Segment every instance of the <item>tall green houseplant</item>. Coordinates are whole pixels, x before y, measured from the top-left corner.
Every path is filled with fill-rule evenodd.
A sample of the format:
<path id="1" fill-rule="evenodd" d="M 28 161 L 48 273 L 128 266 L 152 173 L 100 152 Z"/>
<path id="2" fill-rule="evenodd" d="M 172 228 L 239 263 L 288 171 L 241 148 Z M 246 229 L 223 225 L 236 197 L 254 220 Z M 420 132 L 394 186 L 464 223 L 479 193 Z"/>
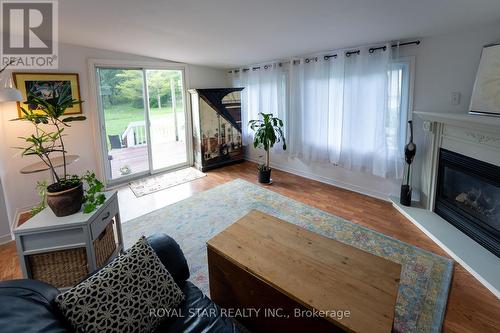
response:
<path id="1" fill-rule="evenodd" d="M 249 127 L 255 132 L 253 144 L 254 148 L 260 148 L 265 150 L 265 164 L 259 165 L 259 182 L 264 183 L 270 183 L 271 181 L 270 177 L 271 173 L 270 162 L 270 149 L 277 143 L 282 142 L 282 146 L 283 150 L 286 150 L 286 141 L 283 129 L 284 124 L 282 120 L 276 117 L 274 117 L 272 113 L 258 113 L 263 119 L 251 120 L 249 122 Z"/>
<path id="2" fill-rule="evenodd" d="M 22 150 L 22 156 L 36 156 L 49 168 L 55 182 L 46 187 L 47 203 L 57 216 L 65 216 L 77 212 L 81 207 L 83 200 L 83 188 L 82 179 L 78 176 L 68 174 L 66 156 L 67 152 L 64 141 L 64 130 L 69 127 L 71 122 L 86 120 L 85 116 L 65 116 L 64 113 L 66 109 L 83 102 L 72 98 L 70 85 L 65 85 L 59 90 L 53 90 L 50 98 L 45 99 L 34 95 L 29 95 L 25 104 L 29 105 L 29 108 L 21 107 L 22 117 L 13 120 L 27 121 L 34 125 L 34 133 L 26 137 L 20 137 L 25 143 L 25 147 L 16 147 Z M 54 153 L 62 158 L 62 174 L 58 174 L 53 156 Z"/>

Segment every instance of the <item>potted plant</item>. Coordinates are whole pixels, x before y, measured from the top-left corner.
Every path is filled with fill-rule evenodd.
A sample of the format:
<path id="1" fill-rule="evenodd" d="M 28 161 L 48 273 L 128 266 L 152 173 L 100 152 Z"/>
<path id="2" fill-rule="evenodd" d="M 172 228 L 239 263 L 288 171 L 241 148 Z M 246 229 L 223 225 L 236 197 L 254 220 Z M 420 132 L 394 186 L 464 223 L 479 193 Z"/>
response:
<path id="1" fill-rule="evenodd" d="M 276 117 L 274 117 L 272 113 L 267 114 L 265 113 L 259 113 L 263 119 L 253 120 L 249 121 L 250 128 L 255 132 L 253 144 L 254 148 L 262 148 L 265 152 L 265 164 L 261 164 L 258 166 L 259 174 L 258 178 L 260 183 L 264 183 L 269 184 L 271 181 L 270 154 L 270 150 L 276 143 L 281 142 L 283 143 L 283 150 L 286 150 L 286 142 L 283 130 L 283 121 Z"/>
<path id="2" fill-rule="evenodd" d="M 23 117 L 14 120 L 28 121 L 32 123 L 35 129 L 34 133 L 27 137 L 19 137 L 26 142 L 26 147 L 16 147 L 22 150 L 22 156 L 29 156 L 36 155 L 46 164 L 52 175 L 55 182 L 47 186 L 46 192 L 47 200 L 47 204 L 54 212 L 56 216 L 65 216 L 73 214 L 79 211 L 83 202 L 84 194 L 82 179 L 76 175 L 68 175 L 67 171 L 66 154 L 67 152 L 63 140 L 65 128 L 70 127 L 70 123 L 74 121 L 81 121 L 87 119 L 83 116 L 64 116 L 65 110 L 73 105 L 82 103 L 83 101 L 72 99 L 70 85 L 64 85 L 59 92 L 54 89 L 50 98 L 44 99 L 34 95 L 29 95 L 26 102 L 29 108 L 20 107 Z M 62 165 L 63 171 L 60 176 L 56 171 L 56 166 L 53 162 L 53 154 L 56 153 L 62 156 Z"/>

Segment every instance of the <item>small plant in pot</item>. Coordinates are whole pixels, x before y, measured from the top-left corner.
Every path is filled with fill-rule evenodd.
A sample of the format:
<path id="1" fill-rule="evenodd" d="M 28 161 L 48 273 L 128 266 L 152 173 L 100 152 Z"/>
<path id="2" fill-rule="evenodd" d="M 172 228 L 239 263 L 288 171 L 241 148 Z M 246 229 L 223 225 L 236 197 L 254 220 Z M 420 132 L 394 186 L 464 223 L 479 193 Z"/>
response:
<path id="1" fill-rule="evenodd" d="M 54 212 L 56 216 L 65 216 L 73 214 L 80 210 L 84 197 L 84 192 L 82 180 L 78 175 L 68 175 L 67 170 L 66 151 L 63 138 L 65 128 L 70 127 L 70 122 L 86 120 L 85 116 L 65 116 L 64 113 L 66 109 L 76 104 L 81 104 L 83 101 L 72 99 L 70 85 L 65 86 L 59 91 L 53 90 L 51 98 L 44 99 L 34 95 L 29 95 L 26 102 L 29 108 L 20 107 L 24 117 L 13 120 L 18 120 L 31 122 L 34 126 L 34 133 L 26 137 L 19 137 L 26 142 L 26 147 L 16 147 L 22 150 L 22 156 L 38 156 L 49 169 L 55 182 L 47 186 L 46 194 L 47 198 L 47 204 Z M 53 154 L 57 154 L 62 157 L 62 165 L 63 171 L 60 176 L 56 170 L 56 166 L 53 161 Z"/>
<path id="2" fill-rule="evenodd" d="M 258 166 L 259 176 L 258 175 L 259 182 L 269 184 L 271 181 L 270 154 L 270 149 L 277 143 L 282 142 L 283 150 L 286 150 L 286 142 L 283 130 L 283 121 L 276 117 L 274 117 L 272 113 L 267 114 L 265 113 L 258 113 L 263 119 L 253 120 L 249 121 L 249 127 L 255 132 L 253 144 L 254 148 L 260 148 L 265 150 L 265 163 Z"/>
<path id="3" fill-rule="evenodd" d="M 97 209 L 99 205 L 103 204 L 105 202 L 106 198 L 102 192 L 104 188 L 104 184 L 98 180 L 94 172 L 87 171 L 81 178 L 82 182 L 86 183 L 86 188 L 84 192 L 83 201 L 83 213 L 90 213 Z M 47 189 L 48 185 L 46 180 L 37 182 L 36 190 L 40 198 L 40 203 L 33 207 L 30 211 L 31 216 L 33 216 L 44 210 L 47 204 Z"/>

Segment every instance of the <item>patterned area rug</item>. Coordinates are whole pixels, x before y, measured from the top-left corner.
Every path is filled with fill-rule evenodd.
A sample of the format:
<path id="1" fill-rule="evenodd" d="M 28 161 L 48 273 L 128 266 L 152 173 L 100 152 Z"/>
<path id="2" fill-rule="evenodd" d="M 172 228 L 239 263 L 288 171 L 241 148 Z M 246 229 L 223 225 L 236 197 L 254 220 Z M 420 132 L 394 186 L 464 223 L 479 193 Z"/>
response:
<path id="1" fill-rule="evenodd" d="M 136 197 L 140 197 L 149 194 L 174 186 L 184 183 L 206 176 L 206 174 L 200 171 L 195 168 L 190 167 L 176 171 L 163 174 L 156 176 L 149 177 L 144 179 L 132 182 L 129 185 Z"/>
<path id="2" fill-rule="evenodd" d="M 245 181 L 238 179 L 204 192 L 198 193 L 187 199 L 127 222 L 123 226 L 126 247 L 130 246 L 142 235 L 148 235 L 158 232 L 166 233 L 178 241 L 186 256 L 191 272 L 191 280 L 207 294 L 209 290 L 208 285 L 208 273 L 205 242 L 251 210 L 256 209 L 298 225 L 312 231 L 348 244 L 398 263 L 403 266 L 395 313 L 394 332 L 439 332 L 442 325 L 453 268 L 453 261 L 397 240 L 322 211 Z"/>

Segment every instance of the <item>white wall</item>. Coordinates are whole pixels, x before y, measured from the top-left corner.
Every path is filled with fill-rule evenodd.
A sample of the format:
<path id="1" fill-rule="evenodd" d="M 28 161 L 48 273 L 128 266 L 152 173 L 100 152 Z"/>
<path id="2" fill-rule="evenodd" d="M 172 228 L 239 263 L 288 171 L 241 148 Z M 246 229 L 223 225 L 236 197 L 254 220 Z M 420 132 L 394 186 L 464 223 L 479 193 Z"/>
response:
<path id="1" fill-rule="evenodd" d="M 10 240 L 10 233 L 9 235 L 10 230 L 9 227 L 7 211 L 3 189 L 3 184 L 0 183 L 0 244 L 1 244 L 9 240 Z"/>
<path id="2" fill-rule="evenodd" d="M 0 178 L 3 182 L 8 219 L 12 223 L 17 209 L 33 205 L 38 199 L 34 190 L 35 182 L 48 177 L 48 172 L 29 175 L 20 175 L 19 170 L 24 166 L 37 161 L 36 157 L 21 157 L 19 151 L 11 148 L 23 143 L 16 137 L 29 134 L 32 129 L 31 124 L 23 122 L 10 122 L 9 120 L 17 117 L 16 103 L 2 103 L 0 107 Z M 87 59 L 92 58 L 143 61 L 165 61 L 145 57 L 71 45 L 61 44 L 59 48 L 59 72 L 78 73 L 80 80 L 81 99 L 89 102 L 89 91 L 94 88 L 89 86 Z M 96 136 L 91 124 L 96 111 L 91 109 L 89 103 L 83 103 L 83 113 L 88 118 L 85 122 L 74 123 L 71 128 L 66 130 L 67 137 L 65 141 L 69 152 L 80 156 L 79 161 L 69 167 L 69 173 L 81 174 L 85 170 L 97 170 L 97 158 L 95 150 L 99 145 L 95 145 L 94 139 Z M 200 88 L 223 87 L 228 83 L 225 70 L 196 66 L 189 66 L 189 78 L 190 88 Z M 0 199 L 0 239 L 4 235 L 9 233 L 9 223 L 2 216 L 2 208 Z M 11 73 L 6 71 L 3 77 L 7 77 Z"/>
<path id="3" fill-rule="evenodd" d="M 480 58 L 482 47 L 489 43 L 500 42 L 500 23 L 493 25 L 489 25 L 445 35 L 436 36 L 422 39 L 422 43 L 416 47 L 408 47 L 405 51 L 416 55 L 416 70 L 414 104 L 414 110 L 425 111 L 456 112 L 467 112 L 469 105 L 476 73 Z M 451 105 L 451 91 L 461 92 L 462 100 L 459 105 Z"/>
<path id="4" fill-rule="evenodd" d="M 500 42 L 500 24 L 493 24 L 445 35 L 440 35 L 422 39 L 422 43 L 416 47 L 409 47 L 404 50 L 405 54 L 411 54 L 416 56 L 416 67 L 414 101 L 414 111 L 468 113 L 473 87 L 483 45 Z M 430 177 L 422 168 L 423 159 L 428 148 L 424 132 L 422 128 L 423 123 L 420 118 L 414 116 L 415 126 L 415 137 L 417 145 L 417 154 L 415 158 L 414 183 L 418 191 L 422 179 Z M 451 92 L 459 92 L 461 96 L 460 105 L 451 105 Z"/>
<path id="5" fill-rule="evenodd" d="M 494 24 L 444 35 L 422 38 L 420 46 L 410 46 L 402 48 L 401 56 L 415 56 L 415 64 L 413 110 L 426 111 L 455 112 L 467 112 L 482 48 L 486 44 L 500 41 L 500 24 Z M 306 165 L 299 160 L 276 154 L 270 159 L 275 167 L 308 177 L 385 199 L 391 195 L 399 196 L 400 182 L 389 180 L 363 173 L 353 172 L 328 164 L 322 164 Z M 417 145 L 417 154 L 414 165 L 413 180 L 415 193 L 414 198 L 419 198 L 421 170 L 421 161 L 425 147 L 421 119 L 415 119 L 415 137 Z M 457 105 L 451 105 L 451 92 L 461 92 L 461 103 Z M 259 153 L 251 149 L 248 154 L 250 159 L 258 160 Z"/>
<path id="6" fill-rule="evenodd" d="M 5 171 L 5 161 L 3 157 L 7 148 L 7 144 L 6 135 L 5 131 L 3 130 L 3 126 L 0 126 L 0 244 L 4 242 L 10 231 L 9 222 L 5 200 L 3 179 L 5 179 L 6 172 Z M 2 107 L 2 103 L 0 103 L 0 120 L 3 124 L 2 116 L 3 112 Z"/>

